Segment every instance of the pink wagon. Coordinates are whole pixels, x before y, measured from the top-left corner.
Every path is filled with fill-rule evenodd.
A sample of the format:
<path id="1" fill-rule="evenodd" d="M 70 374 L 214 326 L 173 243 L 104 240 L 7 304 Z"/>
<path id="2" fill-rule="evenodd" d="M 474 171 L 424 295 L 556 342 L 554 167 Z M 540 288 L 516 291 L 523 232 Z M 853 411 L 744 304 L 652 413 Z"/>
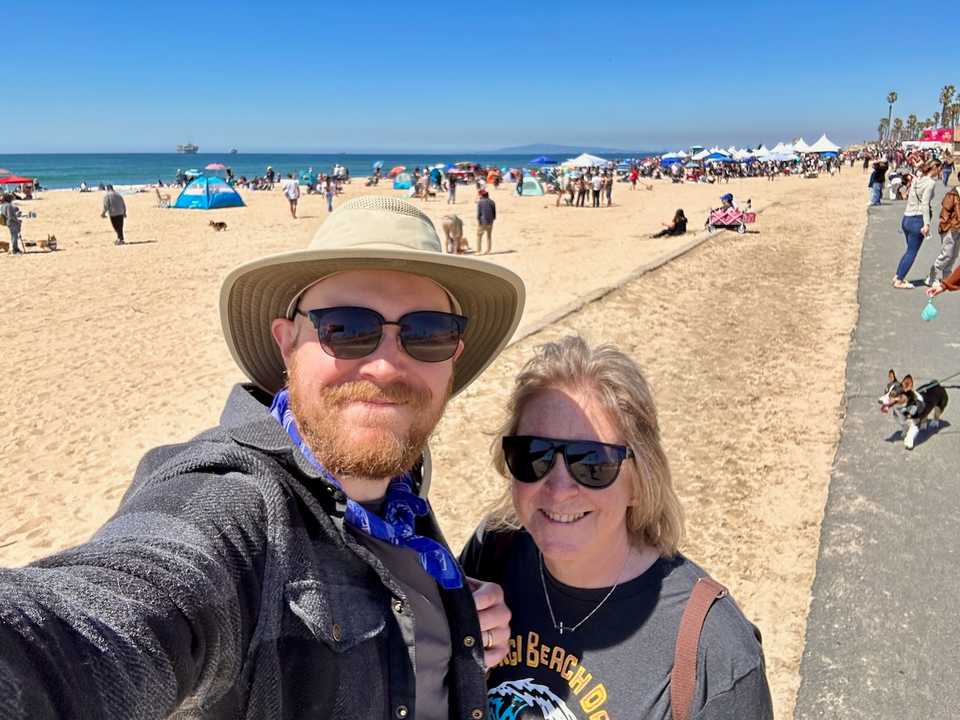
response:
<path id="1" fill-rule="evenodd" d="M 746 232 L 746 225 L 756 222 L 756 213 L 743 211 L 736 208 L 731 207 L 711 210 L 705 226 L 710 231 L 719 228 L 735 229 L 738 233 L 742 234 Z"/>

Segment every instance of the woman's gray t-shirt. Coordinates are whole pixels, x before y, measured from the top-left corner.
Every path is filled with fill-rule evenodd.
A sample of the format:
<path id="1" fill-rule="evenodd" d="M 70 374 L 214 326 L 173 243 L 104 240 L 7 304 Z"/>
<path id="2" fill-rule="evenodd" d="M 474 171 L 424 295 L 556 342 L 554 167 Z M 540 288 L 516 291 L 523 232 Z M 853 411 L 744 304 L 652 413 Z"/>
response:
<path id="1" fill-rule="evenodd" d="M 685 558 L 661 559 L 639 577 L 619 585 L 600 609 L 573 633 L 568 628 L 587 616 L 609 592 L 609 588 L 581 589 L 561 584 L 544 569 L 544 577 L 557 623 L 565 625 L 563 635 L 554 626 L 545 600 L 537 549 L 527 532 L 516 532 L 506 551 L 494 547 L 496 535 L 488 533 L 484 543 L 474 536 L 460 558 L 467 575 L 501 583 L 512 614 L 510 652 L 500 664 L 491 669 L 488 679 L 489 720 L 532 718 L 610 720 L 617 718 L 671 719 L 670 680 L 679 622 L 695 582 L 706 573 Z M 691 719 L 766 720 L 773 717 L 759 633 L 729 597 L 718 600 L 709 612 L 701 635 L 697 679 Z"/>

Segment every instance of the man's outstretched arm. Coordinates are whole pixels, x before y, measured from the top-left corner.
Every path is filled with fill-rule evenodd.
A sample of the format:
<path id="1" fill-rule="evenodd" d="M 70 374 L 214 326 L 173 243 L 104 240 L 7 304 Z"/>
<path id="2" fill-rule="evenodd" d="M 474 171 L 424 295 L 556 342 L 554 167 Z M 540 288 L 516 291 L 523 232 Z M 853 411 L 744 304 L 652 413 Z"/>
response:
<path id="1" fill-rule="evenodd" d="M 264 546 L 262 504 L 253 484 L 238 476 L 194 473 L 153 482 L 126 497 L 117 514 L 88 542 L 20 569 L 0 570 L 0 718 L 165 718 L 190 695 L 213 702 L 233 684 L 240 669 L 258 611 Z"/>

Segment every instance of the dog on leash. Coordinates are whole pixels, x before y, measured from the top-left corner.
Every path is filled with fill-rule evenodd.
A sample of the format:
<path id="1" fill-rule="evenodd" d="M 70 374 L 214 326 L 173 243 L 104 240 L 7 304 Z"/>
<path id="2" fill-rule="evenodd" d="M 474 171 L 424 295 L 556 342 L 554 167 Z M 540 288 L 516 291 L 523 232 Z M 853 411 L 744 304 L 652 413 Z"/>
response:
<path id="1" fill-rule="evenodd" d="M 209 225 L 217 232 L 227 231 L 227 222 L 217 221 L 210 220 Z"/>
<path id="2" fill-rule="evenodd" d="M 446 239 L 446 249 L 448 254 L 462 254 L 468 250 L 469 246 L 467 241 L 463 236 L 463 224 L 459 216 L 455 215 L 446 215 L 441 218 L 441 223 Z"/>
<path id="3" fill-rule="evenodd" d="M 899 381 L 893 369 L 888 371 L 888 379 L 885 392 L 878 400 L 881 412 L 886 413 L 892 411 L 894 417 L 900 422 L 903 429 L 903 437 L 905 449 L 912 450 L 920 430 L 932 424 L 939 427 L 942 415 L 948 403 L 948 396 L 945 388 L 935 380 L 915 389 L 912 376 L 908 374 Z"/>

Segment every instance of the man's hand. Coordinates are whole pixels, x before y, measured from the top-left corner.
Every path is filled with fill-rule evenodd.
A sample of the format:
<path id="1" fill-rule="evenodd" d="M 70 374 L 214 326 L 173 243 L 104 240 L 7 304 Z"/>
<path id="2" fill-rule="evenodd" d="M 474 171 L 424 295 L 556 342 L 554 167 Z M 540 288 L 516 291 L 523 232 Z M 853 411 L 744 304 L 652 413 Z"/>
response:
<path id="1" fill-rule="evenodd" d="M 480 622 L 481 640 L 484 650 L 484 662 L 487 669 L 495 666 L 507 655 L 510 630 L 509 624 L 511 613 L 504 601 L 503 591 L 498 584 L 476 580 L 468 577 L 467 581 L 472 591 Z"/>
<path id="2" fill-rule="evenodd" d="M 923 236 L 924 237 L 928 236 L 930 230 L 929 225 L 924 224 L 921 229 L 921 232 Z"/>

